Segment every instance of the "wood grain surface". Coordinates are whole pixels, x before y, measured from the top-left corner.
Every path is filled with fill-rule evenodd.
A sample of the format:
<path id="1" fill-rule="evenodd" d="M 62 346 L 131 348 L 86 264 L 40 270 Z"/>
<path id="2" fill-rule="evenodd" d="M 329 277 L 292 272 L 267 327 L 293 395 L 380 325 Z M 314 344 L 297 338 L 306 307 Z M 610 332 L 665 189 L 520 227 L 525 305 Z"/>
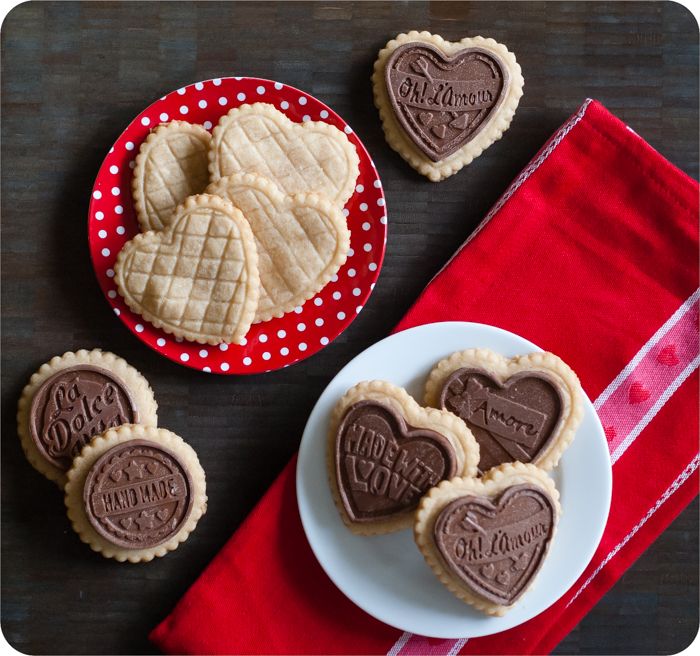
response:
<path id="1" fill-rule="evenodd" d="M 2 630 L 9 642 L 24 653 L 151 653 L 146 632 L 167 613 L 244 518 L 295 450 L 309 411 L 328 381 L 347 361 L 390 331 L 429 279 L 461 243 L 542 143 L 588 95 L 599 99 L 690 176 L 698 177 L 698 27 L 688 11 L 673 3 L 523 2 L 510 3 L 370 2 L 191 3 L 187 2 L 22 3 L 4 20 L 2 34 Z M 169 362 L 142 345 L 114 317 L 96 285 L 86 248 L 86 216 L 91 185 L 106 151 L 131 118 L 155 98 L 195 80 L 227 75 L 248 75 L 279 80 L 310 92 L 339 112 L 355 129 L 377 162 L 390 206 L 390 235 L 385 263 L 376 290 L 362 314 L 338 340 L 305 363 L 266 375 L 243 378 L 206 376 Z M 140 369 L 156 389 L 162 424 L 184 436 L 197 449 L 209 480 L 209 511 L 192 538 L 176 552 L 143 568 L 104 561 L 80 542 L 66 521 L 61 493 L 26 464 L 17 439 L 14 415 L 20 391 L 38 365 L 63 351 L 98 346 L 116 352 Z M 412 29 L 427 29 L 453 40 L 476 33 L 496 38 L 516 53 L 526 77 L 526 91 L 510 131 L 465 171 L 436 186 L 414 173 L 385 143 L 368 82 L 375 54 L 392 35 Z M 698 507 L 695 501 L 557 649 L 562 653 L 673 653 L 688 644 L 698 628 Z"/>

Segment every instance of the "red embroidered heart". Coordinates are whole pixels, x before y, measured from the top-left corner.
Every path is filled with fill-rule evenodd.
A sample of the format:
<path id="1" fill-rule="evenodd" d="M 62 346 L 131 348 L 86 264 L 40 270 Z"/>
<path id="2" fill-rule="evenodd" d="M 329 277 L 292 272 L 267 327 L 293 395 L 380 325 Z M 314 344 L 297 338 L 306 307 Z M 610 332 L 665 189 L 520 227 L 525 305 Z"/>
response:
<path id="1" fill-rule="evenodd" d="M 433 535 L 435 543 L 451 574 L 484 599 L 500 605 L 511 605 L 523 594 L 539 570 L 546 556 L 553 533 L 555 518 L 554 504 L 547 494 L 535 486 L 522 484 L 505 489 L 496 502 L 486 497 L 468 496 L 455 499 L 441 510 L 435 523 Z"/>
<path id="2" fill-rule="evenodd" d="M 386 64 L 385 79 L 387 91 L 394 113 L 407 135 L 424 154 L 435 162 L 443 160 L 469 142 L 494 115 L 504 96 L 509 83 L 507 70 L 493 54 L 481 48 L 467 48 L 449 57 L 432 45 L 420 42 L 403 44 L 394 51 Z M 441 125 L 439 130 L 426 130 L 420 116 L 426 112 L 448 112 L 455 119 L 448 124 Z"/>
<path id="3" fill-rule="evenodd" d="M 612 426 L 605 426 L 604 431 L 608 442 L 612 442 L 616 437 L 617 434 L 615 428 Z"/>
<path id="4" fill-rule="evenodd" d="M 335 464 L 339 493 L 347 515 L 356 522 L 379 520 L 412 509 L 424 493 L 442 480 L 454 476 L 457 470 L 455 453 L 449 441 L 435 431 L 409 426 L 402 417 L 387 405 L 372 401 L 361 401 L 349 407 L 338 427 L 335 444 Z"/>
<path id="5" fill-rule="evenodd" d="M 629 402 L 633 404 L 638 404 L 643 402 L 649 399 L 651 395 L 650 391 L 640 382 L 633 382 L 629 390 Z"/>
<path id="6" fill-rule="evenodd" d="M 679 363 L 679 359 L 677 353 L 676 344 L 670 344 L 659 351 L 656 359 L 659 363 L 669 367 L 677 365 Z"/>

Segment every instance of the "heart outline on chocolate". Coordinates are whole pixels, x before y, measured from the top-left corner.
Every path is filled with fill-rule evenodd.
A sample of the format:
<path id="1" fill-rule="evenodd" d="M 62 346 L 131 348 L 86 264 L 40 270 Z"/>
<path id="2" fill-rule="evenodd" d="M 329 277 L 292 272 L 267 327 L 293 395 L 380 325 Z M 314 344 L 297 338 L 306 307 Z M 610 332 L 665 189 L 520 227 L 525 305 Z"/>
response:
<path id="1" fill-rule="evenodd" d="M 391 519 L 414 509 L 423 493 L 441 480 L 455 476 L 458 468 L 456 456 L 453 446 L 447 438 L 433 430 L 409 425 L 401 415 L 388 405 L 377 401 L 363 400 L 350 406 L 344 414 L 336 431 L 334 451 L 335 475 L 339 496 L 347 517 L 354 522 L 373 522 Z M 373 495 L 370 490 L 374 480 L 373 473 L 386 468 L 395 491 L 400 489 L 398 484 L 404 481 L 392 478 L 397 475 L 395 465 L 402 454 L 414 453 L 412 463 L 418 459 L 416 452 L 423 457 L 422 466 L 426 472 L 426 455 L 440 458 L 443 463 L 442 471 L 436 471 L 420 485 L 421 479 L 413 479 L 413 491 L 410 486 L 401 488 L 402 499 L 378 499 L 381 507 L 378 511 L 366 507 L 382 495 Z M 377 455 L 375 436 L 384 437 L 381 433 L 365 427 L 357 441 L 359 446 L 366 432 L 373 432 L 371 451 L 375 452 L 376 463 L 358 451 L 343 450 L 345 439 L 349 431 L 354 429 L 367 412 L 387 426 L 389 434 L 381 454 Z M 395 445 L 396 457 L 390 471 L 384 460 L 388 444 Z M 352 458 L 352 471 L 348 470 L 349 458 Z M 391 490 L 387 481 L 383 494 Z M 362 471 L 369 471 L 368 475 L 362 479 Z M 403 462 L 410 456 L 405 455 Z"/>
<path id="2" fill-rule="evenodd" d="M 434 524 L 433 541 L 448 572 L 481 598 L 499 605 L 510 606 L 524 594 L 541 568 L 552 540 L 556 523 L 555 502 L 540 488 L 526 483 L 506 487 L 494 502 L 493 498 L 471 494 L 455 498 L 440 511 Z M 530 508 L 534 502 L 538 509 L 534 514 L 520 511 L 522 516 L 512 523 L 498 523 L 498 518 L 519 504 Z M 508 530 L 515 526 L 521 528 L 520 534 L 509 535 Z M 527 523 L 536 517 L 539 523 L 533 527 Z M 491 550 L 487 554 L 480 550 L 484 544 Z M 466 559 L 474 562 L 459 563 Z M 524 558 L 528 563 L 521 567 Z M 451 539 L 449 546 L 445 535 Z"/>
<path id="3" fill-rule="evenodd" d="M 464 48 L 450 56 L 432 44 L 417 41 L 403 44 L 394 50 L 387 61 L 384 73 L 384 81 L 392 110 L 407 137 L 419 150 L 433 162 L 443 161 L 472 141 L 497 115 L 507 94 L 510 82 L 509 68 L 491 51 L 477 46 Z M 447 84 L 455 80 L 438 80 L 440 84 L 435 84 L 429 66 L 432 62 L 433 72 L 453 70 L 472 60 L 477 60 L 492 71 L 494 79 L 501 80 L 495 99 L 484 107 L 474 107 L 461 115 L 473 114 L 461 130 L 455 123 L 458 118 L 453 116 L 446 124 L 459 132 L 450 136 L 446 144 L 437 144 L 430 137 L 430 133 L 422 128 L 429 126 L 420 122 L 408 106 L 397 97 L 402 87 L 409 90 L 403 95 L 411 94 L 410 100 L 418 111 L 428 109 L 420 103 L 427 103 L 438 98 L 447 98 L 450 89 L 450 98 L 478 98 L 487 93 L 493 95 L 489 89 L 477 90 L 476 94 L 453 93 Z M 418 52 L 418 59 L 411 62 L 411 71 L 399 69 L 403 60 Z M 404 75 L 403 81 L 395 90 L 392 84 L 392 76 Z M 417 80 L 414 85 L 410 80 L 422 75 L 427 81 L 419 88 Z M 455 108 L 434 106 L 429 109 L 449 111 Z M 476 80 L 456 80 L 464 85 Z M 426 94 L 428 82 L 432 87 L 426 99 Z M 430 125 L 433 135 L 435 126 L 432 121 Z M 422 62 L 422 66 L 414 67 L 418 62 Z"/>

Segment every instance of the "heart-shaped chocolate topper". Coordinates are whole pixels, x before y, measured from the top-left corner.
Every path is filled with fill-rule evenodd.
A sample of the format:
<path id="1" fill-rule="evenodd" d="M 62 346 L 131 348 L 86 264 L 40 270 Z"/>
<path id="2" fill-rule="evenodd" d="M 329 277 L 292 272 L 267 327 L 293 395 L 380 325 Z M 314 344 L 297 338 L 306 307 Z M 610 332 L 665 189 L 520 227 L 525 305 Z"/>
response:
<path id="1" fill-rule="evenodd" d="M 452 446 L 447 438 L 432 430 L 412 427 L 390 407 L 381 403 L 367 400 L 356 403 L 348 408 L 338 428 L 335 447 L 336 474 L 340 496 L 348 516 L 355 522 L 377 521 L 414 508 L 423 494 L 442 480 L 453 477 L 457 471 L 456 457 Z"/>
<path id="2" fill-rule="evenodd" d="M 393 52 L 386 65 L 385 80 L 389 97 L 396 116 L 407 135 L 425 155 L 435 162 L 443 160 L 473 139 L 499 108 L 508 87 L 508 71 L 492 52 L 477 47 L 464 49 L 449 57 L 430 44 L 416 42 L 402 45 Z M 428 111 L 435 117 L 427 123 L 423 120 Z"/>
<path id="3" fill-rule="evenodd" d="M 532 462 L 548 446 L 559 427 L 563 406 L 560 389 L 552 379 L 543 372 L 535 371 L 518 372 L 502 383 L 497 380 L 487 371 L 477 368 L 464 368 L 456 371 L 445 380 L 440 396 L 441 407 L 459 416 L 469 427 L 480 445 L 480 456 L 479 469 L 482 473 L 495 466 L 511 461 Z"/>
<path id="4" fill-rule="evenodd" d="M 539 488 L 525 483 L 505 489 L 495 504 L 489 497 L 467 496 L 453 500 L 439 514 L 434 526 L 434 540 L 439 552 L 453 575 L 481 597 L 496 604 L 509 606 L 521 596 L 541 567 L 547 552 L 555 524 L 555 510 L 551 498 Z"/>

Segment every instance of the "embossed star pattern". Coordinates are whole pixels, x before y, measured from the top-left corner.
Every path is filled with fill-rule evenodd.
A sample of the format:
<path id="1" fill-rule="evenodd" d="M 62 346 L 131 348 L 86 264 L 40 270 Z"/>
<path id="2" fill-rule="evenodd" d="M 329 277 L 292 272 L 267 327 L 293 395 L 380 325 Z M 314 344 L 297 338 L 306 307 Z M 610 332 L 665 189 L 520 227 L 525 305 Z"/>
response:
<path id="1" fill-rule="evenodd" d="M 154 528 L 154 515 L 152 511 L 142 511 L 137 519 L 135 520 L 139 527 L 140 531 L 149 530 Z"/>
<path id="2" fill-rule="evenodd" d="M 135 460 L 131 460 L 128 466 L 123 469 L 130 481 L 143 478 L 144 474 L 144 465 L 138 464 Z"/>

